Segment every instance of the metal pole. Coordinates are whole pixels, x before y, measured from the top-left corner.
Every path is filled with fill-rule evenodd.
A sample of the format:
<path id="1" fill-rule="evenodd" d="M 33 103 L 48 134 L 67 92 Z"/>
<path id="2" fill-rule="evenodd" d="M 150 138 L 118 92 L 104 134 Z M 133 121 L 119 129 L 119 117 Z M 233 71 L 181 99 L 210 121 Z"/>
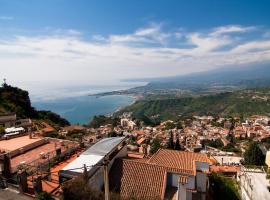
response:
<path id="1" fill-rule="evenodd" d="M 105 200 L 109 200 L 109 184 L 108 169 L 108 160 L 104 160 L 103 164 L 104 170 L 104 184 L 105 196 Z"/>

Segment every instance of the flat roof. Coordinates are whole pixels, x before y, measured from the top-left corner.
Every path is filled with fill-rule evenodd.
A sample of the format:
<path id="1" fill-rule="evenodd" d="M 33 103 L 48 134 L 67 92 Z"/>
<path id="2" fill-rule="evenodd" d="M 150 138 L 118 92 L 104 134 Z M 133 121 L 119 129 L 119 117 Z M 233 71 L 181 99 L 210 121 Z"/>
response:
<path id="1" fill-rule="evenodd" d="M 34 161 L 36 161 L 36 164 L 40 164 L 47 161 L 47 159 L 41 159 L 40 154 L 40 153 L 44 153 L 45 154 L 50 153 L 50 156 L 55 156 L 56 154 L 56 149 L 62 148 L 61 149 L 61 151 L 62 153 L 67 151 L 74 146 L 72 145 L 74 144 L 68 144 L 68 146 L 62 146 L 60 142 L 61 141 L 54 140 L 56 141 L 51 141 L 48 143 L 34 148 L 24 153 L 11 158 L 11 165 L 12 171 L 16 171 L 18 164 L 19 166 L 21 162 L 25 162 L 25 164 L 29 164 L 33 162 Z"/>
<path id="2" fill-rule="evenodd" d="M 87 170 L 89 170 L 95 165 L 98 163 L 109 153 L 126 138 L 124 137 L 111 137 L 109 138 L 105 138 L 101 140 L 92 146 L 84 152 L 76 159 L 70 163 L 61 170 L 64 173 L 69 173 L 67 172 L 74 173 L 82 173 L 84 169 L 83 170 L 84 163 L 87 167 Z"/>
<path id="3" fill-rule="evenodd" d="M 62 169 L 62 170 L 74 172 L 81 173 L 84 171 L 84 164 L 86 165 L 87 169 L 91 169 L 93 165 L 95 165 L 100 161 L 102 160 L 104 156 L 92 155 L 84 155 L 82 154 L 76 159 L 74 161 L 70 163 Z"/>
<path id="4" fill-rule="evenodd" d="M 110 152 L 119 144 L 126 138 L 124 137 L 108 137 L 110 138 L 105 138 L 101 140 L 95 144 L 85 151 L 82 155 L 99 155 L 104 156 L 108 154 Z"/>
<path id="5" fill-rule="evenodd" d="M 42 138 L 34 138 L 30 139 L 28 135 L 27 136 L 23 136 L 6 140 L 1 140 L 0 143 L 0 149 L 3 150 L 9 151 L 13 151 L 17 149 L 19 149 L 23 147 L 36 142 L 42 140 Z"/>
<path id="6" fill-rule="evenodd" d="M 222 159 L 223 159 L 223 163 L 226 164 L 234 164 L 232 163 L 236 164 L 240 164 L 240 159 L 241 161 L 242 157 L 232 156 L 213 156 L 220 165 L 222 163 Z"/>

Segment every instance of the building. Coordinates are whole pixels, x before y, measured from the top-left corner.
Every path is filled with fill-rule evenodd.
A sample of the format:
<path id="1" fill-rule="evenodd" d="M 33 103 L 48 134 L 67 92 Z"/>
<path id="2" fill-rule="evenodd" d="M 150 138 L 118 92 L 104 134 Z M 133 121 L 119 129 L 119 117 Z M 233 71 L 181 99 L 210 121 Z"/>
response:
<path id="1" fill-rule="evenodd" d="M 270 151 L 267 151 L 266 153 L 266 157 L 265 162 L 269 169 L 270 167 Z"/>
<path id="2" fill-rule="evenodd" d="M 134 130 L 135 126 L 136 128 L 136 123 L 131 120 L 124 118 L 125 119 L 121 119 L 121 126 L 125 128 L 125 127 L 131 130 Z"/>
<path id="3" fill-rule="evenodd" d="M 113 166 L 110 175 L 110 189 L 120 193 L 121 198 L 126 199 L 133 197 L 141 199 L 175 199 L 179 200 L 188 199 L 206 199 L 206 195 L 208 182 L 207 174 L 209 171 L 209 161 L 206 155 L 197 153 L 178 151 L 165 149 L 161 149 L 149 159 L 118 159 Z"/>
<path id="4" fill-rule="evenodd" d="M 16 123 L 16 113 L 1 113 L 0 116 L 0 126 L 5 127 L 3 128 L 14 127 Z"/>
<path id="5" fill-rule="evenodd" d="M 16 114 L 17 113 L 0 113 L 0 126 L 1 126 L 5 128 L 16 127 L 16 128 L 21 127 L 28 129 L 29 128 L 32 126 L 32 122 L 31 119 L 17 119 Z"/>
<path id="6" fill-rule="evenodd" d="M 23 136 L 10 139 L 0 140 L 0 169 L 2 173 L 6 176 L 10 176 L 18 171 L 21 167 L 28 168 L 32 167 L 34 171 L 40 166 L 55 158 L 57 156 L 61 156 L 69 153 L 78 148 L 79 144 L 76 142 L 51 138 L 34 138 L 29 135 L 25 135 L 27 136 Z"/>
<path id="7" fill-rule="evenodd" d="M 104 172 L 104 162 L 108 162 L 109 171 L 116 158 L 125 157 L 127 156 L 127 148 L 125 144 L 125 137 L 112 137 L 106 138 L 101 140 L 92 146 L 83 153 L 76 159 L 69 164 L 61 170 L 60 169 L 59 176 L 60 182 L 80 176 L 84 171 L 86 167 L 89 178 L 88 182 L 91 187 L 98 190 L 101 190 L 104 184 L 104 180 L 103 176 Z"/>

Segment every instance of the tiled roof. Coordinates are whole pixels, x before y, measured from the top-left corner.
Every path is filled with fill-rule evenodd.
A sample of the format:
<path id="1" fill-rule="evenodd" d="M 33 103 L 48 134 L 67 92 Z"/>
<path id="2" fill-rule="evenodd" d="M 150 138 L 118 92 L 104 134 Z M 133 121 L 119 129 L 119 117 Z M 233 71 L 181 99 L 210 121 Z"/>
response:
<path id="1" fill-rule="evenodd" d="M 159 149 L 160 150 L 150 158 L 148 162 L 154 164 L 168 168 L 175 172 L 183 173 L 193 175 L 195 174 L 195 168 L 194 161 L 206 162 L 210 162 L 209 161 L 206 155 L 197 153 L 188 152 L 172 150 L 164 149 Z"/>
<path id="2" fill-rule="evenodd" d="M 145 157 L 144 154 L 139 153 L 135 153 L 129 152 L 128 155 L 128 157 L 132 158 L 136 158 L 139 159 L 139 160 L 144 158 Z"/>
<path id="3" fill-rule="evenodd" d="M 139 145 L 145 141 L 145 138 L 141 138 L 137 140 L 137 142 Z"/>
<path id="4" fill-rule="evenodd" d="M 158 199 L 162 199 L 164 195 L 165 188 L 164 188 L 166 184 L 164 184 L 166 173 L 166 168 L 146 163 L 141 162 L 137 162 L 133 160 L 125 160 L 118 159 L 120 160 L 116 160 L 110 172 L 110 189 L 114 191 L 119 192 L 122 199 L 130 199 L 131 197 L 135 197 L 140 199 L 151 200 Z"/>
<path id="5" fill-rule="evenodd" d="M 120 193 L 121 198 L 126 199 L 130 199 L 131 197 L 135 197 L 139 199 L 163 199 L 166 186 L 166 180 L 167 172 L 173 172 L 181 174 L 179 178 L 179 182 L 183 184 L 188 183 L 188 176 L 194 176 L 196 172 L 195 167 L 195 161 L 205 162 L 209 162 L 207 156 L 201 154 L 170 150 L 165 149 L 161 149 L 149 159 L 120 159 L 115 161 L 110 171 L 110 189 L 116 192 Z"/>
<path id="6" fill-rule="evenodd" d="M 210 169 L 210 171 L 219 172 L 235 172 L 235 173 L 241 170 L 241 167 L 239 166 L 211 166 Z"/>

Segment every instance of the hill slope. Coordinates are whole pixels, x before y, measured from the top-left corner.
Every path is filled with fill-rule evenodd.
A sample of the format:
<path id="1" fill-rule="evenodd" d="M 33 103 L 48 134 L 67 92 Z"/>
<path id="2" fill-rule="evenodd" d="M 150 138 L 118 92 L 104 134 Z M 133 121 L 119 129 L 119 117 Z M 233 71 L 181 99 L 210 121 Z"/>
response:
<path id="1" fill-rule="evenodd" d="M 116 114 L 118 115 L 124 112 L 132 112 L 134 117 L 140 119 L 144 118 L 164 120 L 171 119 L 175 119 L 180 116 L 204 115 L 237 116 L 248 116 L 256 114 L 270 115 L 270 88 L 264 88 L 266 89 L 241 90 L 241 91 L 221 93 L 212 95 L 208 95 L 196 97 L 178 98 L 165 99 L 151 100 L 144 100 L 138 101 L 132 105 L 125 108 Z"/>
<path id="2" fill-rule="evenodd" d="M 31 105 L 31 103 L 28 92 L 16 87 L 13 87 L 9 85 L 5 84 L 4 83 L 0 89 L 0 113 L 7 112 L 16 112 L 18 118 L 27 118 L 38 119 L 42 119 L 49 122 L 49 123 L 61 126 L 69 125 L 68 121 L 57 114 L 50 111 L 38 111 L 34 108 Z"/>

